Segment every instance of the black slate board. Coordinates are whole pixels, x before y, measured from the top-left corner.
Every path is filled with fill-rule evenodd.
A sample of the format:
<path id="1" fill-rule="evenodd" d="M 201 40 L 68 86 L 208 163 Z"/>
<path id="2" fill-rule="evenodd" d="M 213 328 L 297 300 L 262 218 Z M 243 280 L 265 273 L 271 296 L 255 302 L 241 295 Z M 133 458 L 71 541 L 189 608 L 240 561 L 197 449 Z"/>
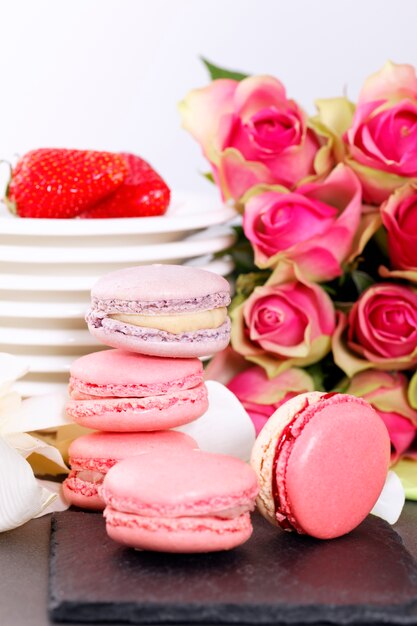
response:
<path id="1" fill-rule="evenodd" d="M 52 524 L 49 601 L 50 616 L 54 621 L 77 622 L 109 622 L 143 624 L 303 624 L 417 624 L 417 562 L 406 549 L 397 533 L 384 522 L 371 516 L 351 534 L 336 540 L 325 542 L 277 531 L 258 515 L 253 516 L 254 534 L 246 544 L 230 552 L 201 555 L 174 555 L 140 552 L 121 547 L 107 538 L 102 515 L 75 511 L 54 515 Z"/>

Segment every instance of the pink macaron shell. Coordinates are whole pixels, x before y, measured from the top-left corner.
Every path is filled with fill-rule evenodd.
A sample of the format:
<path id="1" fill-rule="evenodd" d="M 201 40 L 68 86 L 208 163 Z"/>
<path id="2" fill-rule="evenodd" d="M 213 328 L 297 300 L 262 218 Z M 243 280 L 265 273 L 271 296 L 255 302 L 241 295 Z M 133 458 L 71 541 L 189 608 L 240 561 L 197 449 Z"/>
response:
<path id="1" fill-rule="evenodd" d="M 105 514 L 107 531 L 113 539 L 126 545 L 141 549 L 171 552 L 208 552 L 233 548 L 247 540 L 252 530 L 249 512 L 253 509 L 258 491 L 256 474 L 247 464 L 233 457 L 194 450 L 173 451 L 156 452 L 125 460 L 111 469 L 105 478 L 101 492 L 106 505 Z"/>
<path id="2" fill-rule="evenodd" d="M 247 513 L 231 520 L 223 520 L 215 517 L 149 518 L 119 512 L 107 506 L 105 513 L 107 533 L 114 541 L 137 549 L 176 553 L 201 553 L 232 549 L 246 542 L 252 534 L 252 527 L 249 514 Z"/>
<path id="3" fill-rule="evenodd" d="M 79 424 L 89 428 L 106 431 L 129 432 L 163 430 L 176 427 L 193 421 L 205 413 L 208 407 L 207 389 L 203 383 L 194 388 L 159 396 L 140 398 L 98 398 L 94 400 L 70 400 L 66 407 L 67 413 Z"/>
<path id="4" fill-rule="evenodd" d="M 224 328 L 221 332 L 215 333 L 211 330 L 202 330 L 195 332 L 184 333 L 182 342 L 178 338 L 166 339 L 167 334 L 157 331 L 153 333 L 143 332 L 137 327 L 128 324 L 116 323 L 117 321 L 105 317 L 101 326 L 96 327 L 89 322 L 88 327 L 91 334 L 100 342 L 113 347 L 143 354 L 173 359 L 202 357 L 220 352 L 228 346 L 230 338 L 230 322 L 223 324 Z M 159 340 L 163 335 L 166 340 Z"/>
<path id="5" fill-rule="evenodd" d="M 187 450 L 180 453 L 173 450 L 162 453 L 158 452 L 124 460 L 109 471 L 103 484 L 102 495 L 107 504 L 119 511 L 147 516 L 165 517 L 222 515 L 225 511 L 236 510 L 241 507 L 254 508 L 254 502 L 258 492 L 257 476 L 250 466 L 236 458 L 224 455 L 208 453 L 197 450 Z"/>
<path id="6" fill-rule="evenodd" d="M 78 472 L 85 470 L 105 474 L 115 465 L 123 459 L 157 450 L 176 450 L 197 449 L 198 445 L 193 438 L 183 433 L 172 431 L 159 431 L 147 433 L 130 433 L 102 432 L 92 433 L 78 438 L 72 442 L 69 448 L 69 462 L 72 470 L 63 484 L 64 497 L 71 505 L 93 510 L 104 510 L 104 503 L 99 493 L 101 483 L 95 483 L 83 480 L 78 477 Z"/>
<path id="7" fill-rule="evenodd" d="M 170 430 L 162 431 L 148 432 L 122 433 L 118 432 L 95 432 L 77 438 L 70 444 L 68 452 L 71 469 L 86 469 L 105 473 L 119 460 L 158 449 L 180 449 L 184 448 L 197 449 L 198 445 L 193 438 L 184 433 Z"/>
<path id="8" fill-rule="evenodd" d="M 85 394 L 94 396 L 135 397 L 143 397 L 164 394 L 194 387 L 203 381 L 203 368 L 201 362 L 197 358 L 173 360 L 133 353 L 125 350 L 106 350 L 88 354 L 83 356 L 72 363 L 70 371 L 71 375 L 70 388 L 72 396 Z"/>
<path id="9" fill-rule="evenodd" d="M 144 302 L 164 301 L 168 307 L 170 301 L 177 302 L 181 300 L 195 307 L 197 301 L 205 296 L 220 293 L 230 293 L 230 287 L 226 279 L 215 273 L 200 269 L 181 265 L 156 265 L 139 266 L 118 270 L 107 274 L 100 278 L 91 290 L 93 300 L 102 300 L 106 301 L 115 300 L 129 302 L 135 301 Z"/>
<path id="10" fill-rule="evenodd" d="M 351 531 L 364 520 L 375 504 L 383 488 L 389 466 L 390 454 L 390 442 L 387 430 L 377 413 L 365 401 L 343 394 L 337 394 L 331 397 L 324 397 L 307 408 L 299 418 L 304 421 L 300 432 L 287 451 L 287 458 L 277 464 L 276 473 L 278 492 L 289 512 L 289 517 L 301 531 L 319 539 L 335 538 Z"/>

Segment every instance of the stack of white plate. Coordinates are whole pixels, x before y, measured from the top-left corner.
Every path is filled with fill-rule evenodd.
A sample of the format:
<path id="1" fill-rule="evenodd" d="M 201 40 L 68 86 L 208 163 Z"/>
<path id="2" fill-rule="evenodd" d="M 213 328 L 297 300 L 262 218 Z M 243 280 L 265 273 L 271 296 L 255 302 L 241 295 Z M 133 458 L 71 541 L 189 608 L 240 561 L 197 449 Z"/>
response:
<path id="1" fill-rule="evenodd" d="M 234 233 L 229 226 L 224 225 L 237 215 L 233 208 L 211 198 L 194 194 L 174 193 L 167 215 L 159 217 L 91 220 L 64 220 L 20 219 L 9 215 L 5 208 L 0 208 L 0 352 L 8 352 L 22 357 L 30 366 L 30 372 L 16 387 L 25 396 L 65 389 L 68 379 L 68 373 L 71 362 L 83 354 L 103 348 L 87 331 L 84 317 L 89 303 L 91 287 L 102 274 L 125 267 L 155 263 L 186 263 L 205 268 L 226 276 L 234 269 L 230 258 L 217 256 L 234 242 Z"/>

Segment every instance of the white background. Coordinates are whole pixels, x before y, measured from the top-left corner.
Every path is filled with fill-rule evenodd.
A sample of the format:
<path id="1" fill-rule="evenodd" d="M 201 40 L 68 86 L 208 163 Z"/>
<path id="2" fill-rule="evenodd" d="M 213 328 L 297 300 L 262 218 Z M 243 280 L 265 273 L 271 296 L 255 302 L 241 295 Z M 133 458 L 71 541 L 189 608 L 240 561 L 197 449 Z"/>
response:
<path id="1" fill-rule="evenodd" d="M 148 159 L 174 188 L 210 191 L 210 185 L 197 174 L 205 168 L 199 149 L 181 127 L 175 104 L 191 89 L 203 85 L 209 80 L 197 56 L 203 55 L 217 64 L 251 73 L 271 73 L 283 81 L 290 96 L 298 100 L 307 110 L 312 111 L 314 98 L 341 95 L 345 89 L 354 100 L 366 75 L 379 69 L 387 59 L 417 65 L 417 0 L 407 0 L 176 0 L 0 0 L 0 159 L 38 147 L 55 146 L 133 151 Z"/>

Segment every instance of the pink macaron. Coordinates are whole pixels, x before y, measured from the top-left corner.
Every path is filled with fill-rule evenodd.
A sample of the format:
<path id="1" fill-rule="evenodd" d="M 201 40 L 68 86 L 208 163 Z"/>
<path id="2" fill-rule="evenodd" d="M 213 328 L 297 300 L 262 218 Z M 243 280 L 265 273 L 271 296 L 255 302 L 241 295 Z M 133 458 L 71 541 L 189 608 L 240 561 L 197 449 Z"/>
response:
<path id="1" fill-rule="evenodd" d="M 142 355 L 121 350 L 105 350 L 83 356 L 72 364 L 69 389 L 71 399 L 67 404 L 67 413 L 79 424 L 97 430 L 128 432 L 160 430 L 171 428 L 190 422 L 201 416 L 208 409 L 207 390 L 203 380 L 203 368 L 199 359 L 169 359 Z"/>
<path id="2" fill-rule="evenodd" d="M 105 475 L 115 464 L 126 458 L 155 451 L 198 449 L 197 444 L 193 439 L 185 434 L 174 431 L 160 431 L 150 433 L 93 433 L 80 437 L 72 442 L 69 449 L 69 461 L 71 468 L 71 472 L 63 484 L 64 495 L 68 502 L 78 507 L 99 510 L 104 509 L 104 503 L 99 493 Z"/>
<path id="3" fill-rule="evenodd" d="M 251 464 L 258 476 L 260 488 L 257 504 L 260 511 L 271 523 L 288 530 L 322 539 L 334 538 L 348 533 L 361 523 L 373 508 L 383 488 L 387 475 L 390 459 L 390 439 L 384 423 L 371 406 L 362 399 L 344 394 L 327 394 L 316 391 L 299 395 L 279 407 L 260 432 L 252 452 Z"/>
<path id="4" fill-rule="evenodd" d="M 102 489 L 102 495 L 107 505 L 104 513 L 107 531 L 110 537 L 119 543 L 139 549 L 182 553 L 207 552 L 231 549 L 245 542 L 253 532 L 249 513 L 254 507 L 258 488 L 256 475 L 249 465 L 233 457 L 194 450 L 187 450 L 182 453 L 178 451 L 156 452 L 125 460 L 111 469 L 105 478 Z"/>
<path id="5" fill-rule="evenodd" d="M 144 354 L 167 357 L 195 357 L 209 355 L 222 350 L 228 345 L 230 334 L 230 320 L 227 315 L 227 307 L 230 302 L 230 287 L 228 281 L 217 274 L 196 268 L 176 265 L 150 265 L 124 269 L 104 275 L 94 286 L 91 293 L 92 302 L 86 318 L 90 332 L 101 342 L 110 346 Z"/>

